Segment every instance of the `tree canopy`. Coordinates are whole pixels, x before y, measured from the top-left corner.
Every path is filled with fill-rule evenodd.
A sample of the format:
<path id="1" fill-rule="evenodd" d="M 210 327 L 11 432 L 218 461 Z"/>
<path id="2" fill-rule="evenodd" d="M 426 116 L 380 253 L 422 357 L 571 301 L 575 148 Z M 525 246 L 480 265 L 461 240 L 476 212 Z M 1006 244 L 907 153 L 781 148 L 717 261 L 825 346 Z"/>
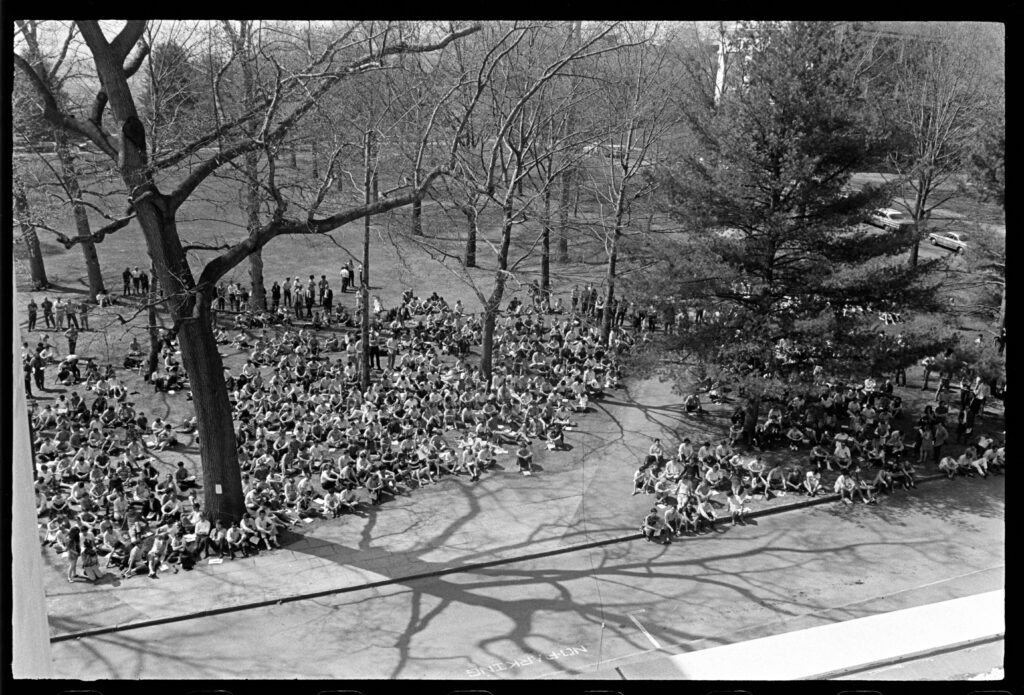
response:
<path id="1" fill-rule="evenodd" d="M 687 229 L 665 248 L 660 261 L 632 284 L 656 305 L 699 303 L 707 318 L 668 345 L 694 357 L 702 369 L 741 385 L 754 395 L 798 380 L 860 378 L 892 367 L 895 355 L 905 362 L 935 349 L 943 335 L 935 326 L 899 335 L 878 323 L 878 311 L 936 310 L 934 287 L 926 281 L 922 269 L 912 270 L 895 261 L 913 243 L 909 234 L 877 231 L 860 224 L 891 195 L 884 186 L 850 187 L 851 176 L 876 159 L 887 138 L 865 101 L 857 59 L 863 50 L 862 38 L 848 26 L 835 23 L 741 23 L 733 35 L 744 56 L 717 104 L 712 98 L 695 99 L 685 112 L 698 143 L 677 157 L 678 164 L 658 171 L 667 208 Z"/>

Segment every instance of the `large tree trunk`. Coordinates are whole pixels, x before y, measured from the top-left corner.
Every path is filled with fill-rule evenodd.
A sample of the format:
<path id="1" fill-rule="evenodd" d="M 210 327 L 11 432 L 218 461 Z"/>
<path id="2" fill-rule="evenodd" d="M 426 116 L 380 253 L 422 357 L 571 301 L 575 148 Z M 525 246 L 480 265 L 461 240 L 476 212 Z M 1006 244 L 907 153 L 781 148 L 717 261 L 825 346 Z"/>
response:
<path id="1" fill-rule="evenodd" d="M 918 181 L 913 212 L 914 226 L 913 224 L 914 243 L 911 249 L 910 256 L 910 264 L 911 268 L 916 268 L 918 264 L 920 241 L 921 224 L 924 219 L 925 208 L 927 200 L 928 192 L 931 186 L 931 177 L 925 177 Z"/>
<path id="2" fill-rule="evenodd" d="M 490 386 L 493 367 L 493 358 L 494 336 L 496 321 L 496 309 L 492 308 L 490 301 L 484 311 L 482 330 L 481 352 L 480 369 L 486 384 Z"/>
<path id="3" fill-rule="evenodd" d="M 95 244 L 91 239 L 91 231 L 86 208 L 80 203 L 81 193 L 77 170 L 70 148 L 70 142 L 66 132 L 60 129 L 54 129 L 54 136 L 61 168 L 61 177 L 71 199 L 71 204 L 76 228 L 86 267 L 90 301 L 94 301 L 97 294 L 104 291 L 104 285 Z"/>
<path id="4" fill-rule="evenodd" d="M 618 243 L 621 235 L 617 229 L 613 236 L 611 248 L 608 257 L 606 272 L 606 286 L 605 307 L 603 312 L 601 328 L 602 344 L 607 347 L 612 325 L 612 305 L 615 295 L 616 274 Z"/>
<path id="5" fill-rule="evenodd" d="M 542 250 L 541 261 L 541 278 L 540 282 L 541 290 L 546 294 L 550 289 L 550 275 L 551 219 L 551 189 L 550 185 L 546 185 L 544 190 L 543 201 L 542 238 L 541 243 Z"/>
<path id="6" fill-rule="evenodd" d="M 562 264 L 568 263 L 569 211 L 571 196 L 576 177 L 576 162 L 562 172 L 560 179 L 559 217 L 558 262 Z M 569 27 L 568 50 L 574 50 L 578 45 L 581 34 L 581 21 L 572 21 Z M 573 99 L 565 123 L 565 135 L 571 135 L 576 133 L 577 123 L 577 110 Z M 575 95 L 578 90 L 578 80 L 574 70 L 569 77 L 571 94 Z M 577 147 L 573 147 L 567 153 L 568 157 L 575 159 L 577 154 Z"/>
<path id="7" fill-rule="evenodd" d="M 467 205 L 462 208 L 464 214 L 466 215 L 468 224 L 468 231 L 464 259 L 464 266 L 468 268 L 471 267 L 476 267 L 476 258 L 478 227 L 478 213 L 474 205 Z"/>
<path id="8" fill-rule="evenodd" d="M 361 326 L 361 343 L 362 347 L 361 362 L 361 387 L 364 392 L 370 387 L 370 348 L 369 344 L 370 310 L 369 253 L 371 217 L 367 215 L 364 219 L 364 233 L 362 273 L 360 278 L 362 315 Z M 373 170 L 375 158 L 375 135 L 373 131 L 367 131 L 365 140 L 364 155 L 364 201 L 369 205 L 376 197 L 375 174 Z"/>
<path id="9" fill-rule="evenodd" d="M 99 30 L 95 25 L 81 24 L 94 57 L 97 70 L 109 100 L 111 120 L 119 137 L 118 170 L 131 197 L 164 298 L 168 298 L 170 315 L 178 338 L 183 363 L 193 395 L 199 438 L 205 510 L 211 520 L 231 521 L 242 518 L 244 506 L 231 403 L 228 397 L 223 365 L 214 336 L 210 310 L 213 287 L 197 287 L 176 229 L 175 212 L 168 197 L 160 193 L 153 181 L 146 160 L 145 129 L 138 117 L 133 98 L 124 75 L 123 59 L 95 33 Z"/>
<path id="10" fill-rule="evenodd" d="M 249 301 L 249 308 L 255 312 L 266 311 L 266 290 L 264 282 L 264 265 L 262 257 L 262 250 L 256 249 L 251 254 L 248 259 L 251 285 L 251 291 Z"/>
<path id="11" fill-rule="evenodd" d="M 146 380 L 157 370 L 159 362 L 159 356 L 161 348 L 160 333 L 161 323 L 160 325 L 159 315 L 154 302 L 150 301 L 148 309 L 148 323 L 149 349 L 147 361 L 146 376 Z"/>
<path id="12" fill-rule="evenodd" d="M 35 227 L 31 222 L 30 208 L 23 181 L 16 175 L 13 180 L 13 193 L 16 213 L 18 217 L 23 240 L 28 254 L 32 286 L 34 290 L 46 289 L 49 285 L 46 274 L 44 261 Z"/>
<path id="13" fill-rule="evenodd" d="M 199 447 L 203 468 L 204 507 L 209 519 L 224 521 L 239 520 L 245 511 L 243 494 L 237 456 L 237 446 L 233 427 L 232 410 L 228 397 L 223 365 L 214 336 L 208 296 L 198 299 L 195 314 L 182 320 L 177 334 L 185 368 L 188 373 L 199 435 Z"/>
<path id="14" fill-rule="evenodd" d="M 245 166 L 249 182 L 247 187 L 246 198 L 247 225 L 250 235 L 256 234 L 260 227 L 259 206 L 259 191 L 257 179 L 257 161 L 254 153 L 245 155 Z M 264 281 L 262 249 L 257 248 L 248 256 L 251 287 L 249 306 L 253 311 L 262 311 L 266 309 L 266 290 Z"/>
<path id="15" fill-rule="evenodd" d="M 496 320 L 500 307 L 507 278 L 508 259 L 513 221 L 512 204 L 513 200 L 512 193 L 513 188 L 511 185 L 505 199 L 501 242 L 498 249 L 497 266 L 494 288 L 484 307 L 484 316 L 481 352 L 481 371 L 486 383 L 490 385 L 492 374 L 493 362 L 494 333 Z M 516 178 L 520 173 L 517 168 Z"/>
<path id="16" fill-rule="evenodd" d="M 246 182 L 245 212 L 247 217 L 247 228 L 250 235 L 255 235 L 260 227 L 260 194 L 258 156 L 254 150 L 245 154 L 243 159 Z M 251 51 L 251 39 L 248 22 L 243 22 L 240 27 L 237 42 L 238 51 L 242 54 L 243 92 L 243 104 L 246 111 L 253 110 L 256 98 L 254 68 L 254 57 Z M 257 247 L 249 257 L 249 269 L 251 288 L 248 307 L 254 311 L 264 311 L 266 307 L 266 291 L 264 283 L 262 251 Z M 245 129 L 249 137 L 256 137 L 256 123 L 250 123 Z"/>
<path id="17" fill-rule="evenodd" d="M 744 441 L 749 445 L 753 440 L 754 432 L 758 421 L 761 398 L 758 394 L 757 396 L 748 396 L 745 405 L 745 416 L 743 428 L 743 433 Z"/>
<path id="18" fill-rule="evenodd" d="M 422 225 L 422 201 L 418 198 L 412 202 L 412 234 L 415 236 L 423 236 Z"/>
<path id="19" fill-rule="evenodd" d="M 568 263 L 569 259 L 568 253 L 569 219 L 570 200 L 573 175 L 573 170 L 570 166 L 560 177 L 559 222 L 559 234 L 557 248 L 557 261 L 562 264 Z"/>

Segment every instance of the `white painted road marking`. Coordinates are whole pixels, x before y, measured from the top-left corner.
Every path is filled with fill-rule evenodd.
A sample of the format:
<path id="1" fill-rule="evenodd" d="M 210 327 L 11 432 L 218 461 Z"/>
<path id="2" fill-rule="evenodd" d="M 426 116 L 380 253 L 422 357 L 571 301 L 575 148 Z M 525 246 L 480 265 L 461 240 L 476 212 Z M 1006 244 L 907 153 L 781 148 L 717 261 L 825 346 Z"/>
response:
<path id="1" fill-rule="evenodd" d="M 628 614 L 629 617 L 644 635 L 652 644 L 657 649 L 661 649 L 660 643 L 649 633 L 635 616 L 634 614 Z M 646 612 L 642 610 L 641 612 Z"/>

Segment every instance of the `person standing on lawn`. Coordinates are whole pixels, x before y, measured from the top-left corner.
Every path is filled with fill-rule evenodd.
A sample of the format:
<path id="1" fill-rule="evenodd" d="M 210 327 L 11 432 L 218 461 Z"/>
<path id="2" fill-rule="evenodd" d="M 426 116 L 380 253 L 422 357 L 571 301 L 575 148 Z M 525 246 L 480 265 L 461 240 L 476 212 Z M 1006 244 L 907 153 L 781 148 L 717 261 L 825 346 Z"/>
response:
<path id="1" fill-rule="evenodd" d="M 333 289 L 328 285 L 326 285 L 321 296 L 321 301 L 324 311 L 325 317 L 330 316 L 333 306 Z"/>
<path id="2" fill-rule="evenodd" d="M 340 271 L 341 281 L 341 293 L 347 293 L 351 278 L 351 272 L 347 264 L 342 266 Z"/>
<path id="3" fill-rule="evenodd" d="M 30 297 L 27 307 L 28 315 L 28 331 L 34 331 L 37 320 L 37 305 L 32 297 Z"/>
<path id="4" fill-rule="evenodd" d="M 40 305 L 43 312 L 44 325 L 48 328 L 56 328 L 53 312 L 53 302 L 48 297 L 44 297 Z"/>
<path id="5" fill-rule="evenodd" d="M 75 306 L 71 301 L 67 301 L 65 309 L 67 321 L 69 328 L 73 325 L 77 329 L 81 329 L 79 324 Z"/>
<path id="6" fill-rule="evenodd" d="M 311 275 L 311 279 L 305 290 L 304 296 L 306 311 L 306 318 L 312 318 L 312 311 L 315 301 L 315 289 Z"/>
<path id="7" fill-rule="evenodd" d="M 64 321 L 66 313 L 66 304 L 62 298 L 58 297 L 54 308 L 56 316 L 56 326 L 58 330 L 64 330 Z"/>
<path id="8" fill-rule="evenodd" d="M 123 283 L 123 287 L 122 296 L 130 296 L 131 292 L 132 272 L 130 267 L 126 267 L 122 275 Z"/>
<path id="9" fill-rule="evenodd" d="M 81 323 L 81 330 L 86 331 L 91 330 L 88 323 L 88 314 L 91 308 L 87 301 L 82 301 L 79 306 L 79 315 Z"/>
<path id="10" fill-rule="evenodd" d="M 79 577 L 77 571 L 78 561 L 83 548 L 83 536 L 81 526 L 81 522 L 76 518 L 70 522 L 70 526 L 67 537 L 67 548 L 68 568 L 66 578 L 69 583 L 75 582 Z"/>
<path id="11" fill-rule="evenodd" d="M 938 464 L 940 460 L 942 448 L 949 438 L 949 434 L 942 421 L 939 421 L 934 428 L 933 447 L 933 461 Z"/>
<path id="12" fill-rule="evenodd" d="M 36 386 L 39 390 L 44 390 L 44 372 L 45 362 L 38 350 L 31 359 L 30 363 L 33 371 L 33 375 Z"/>
<path id="13" fill-rule="evenodd" d="M 78 335 L 79 333 L 78 329 L 72 326 L 65 331 L 65 335 L 68 345 L 68 355 L 75 354 Z"/>

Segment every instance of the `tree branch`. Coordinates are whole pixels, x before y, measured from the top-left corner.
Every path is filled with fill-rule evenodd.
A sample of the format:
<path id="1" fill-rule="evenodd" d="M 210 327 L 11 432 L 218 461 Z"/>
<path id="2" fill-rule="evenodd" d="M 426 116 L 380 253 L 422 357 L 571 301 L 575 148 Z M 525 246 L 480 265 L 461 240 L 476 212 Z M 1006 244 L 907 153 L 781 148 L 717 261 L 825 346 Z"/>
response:
<path id="1" fill-rule="evenodd" d="M 282 138 L 293 125 L 308 112 L 318 105 L 320 97 L 341 80 L 375 65 L 384 57 L 400 53 L 418 53 L 439 50 L 453 41 L 476 32 L 481 28 L 479 24 L 473 24 L 468 27 L 448 34 L 437 42 L 421 45 L 413 45 L 403 42 L 389 46 L 376 55 L 371 53 L 356 61 L 311 92 L 303 102 L 266 136 L 272 139 Z M 169 197 L 169 203 L 172 210 L 177 209 L 202 181 L 226 162 L 261 146 L 258 141 L 251 140 L 241 142 L 213 156 L 197 167 L 178 187 Z M 272 102 L 268 96 L 253 112 L 242 118 L 246 120 L 256 117 L 257 110 Z M 173 155 L 156 164 L 157 168 L 167 166 L 167 161 L 180 161 L 181 155 Z M 221 127 L 220 132 L 226 132 L 227 127 Z"/>
<path id="2" fill-rule="evenodd" d="M 125 78 L 131 78 L 138 70 L 141 66 L 145 58 L 150 53 L 150 46 L 145 40 L 138 44 L 136 49 L 127 59 L 124 65 Z"/>
<path id="3" fill-rule="evenodd" d="M 123 28 L 110 44 L 118 63 L 123 63 L 133 48 L 142 36 L 147 23 L 146 20 L 128 20 Z"/>
<path id="4" fill-rule="evenodd" d="M 59 128 L 78 133 L 88 138 L 107 155 L 116 160 L 118 153 L 116 148 L 111 144 L 106 135 L 97 125 L 87 121 L 83 122 L 78 120 L 73 116 L 63 113 L 59 108 L 53 95 L 43 79 L 21 55 L 13 54 L 14 62 L 22 71 L 33 85 L 43 102 L 44 118 L 53 125 Z"/>
<path id="5" fill-rule="evenodd" d="M 223 254 L 212 260 L 205 266 L 196 285 L 197 291 L 204 287 L 212 287 L 222 277 L 251 254 L 261 249 L 275 237 L 283 235 L 312 234 L 326 234 L 350 222 L 367 217 L 377 215 L 410 204 L 425 193 L 435 179 L 448 173 L 445 169 L 439 168 L 430 172 L 420 187 L 415 188 L 408 193 L 394 198 L 382 199 L 366 204 L 353 207 L 326 218 L 302 221 L 284 218 L 274 220 L 253 232 L 244 240 L 234 245 Z"/>

